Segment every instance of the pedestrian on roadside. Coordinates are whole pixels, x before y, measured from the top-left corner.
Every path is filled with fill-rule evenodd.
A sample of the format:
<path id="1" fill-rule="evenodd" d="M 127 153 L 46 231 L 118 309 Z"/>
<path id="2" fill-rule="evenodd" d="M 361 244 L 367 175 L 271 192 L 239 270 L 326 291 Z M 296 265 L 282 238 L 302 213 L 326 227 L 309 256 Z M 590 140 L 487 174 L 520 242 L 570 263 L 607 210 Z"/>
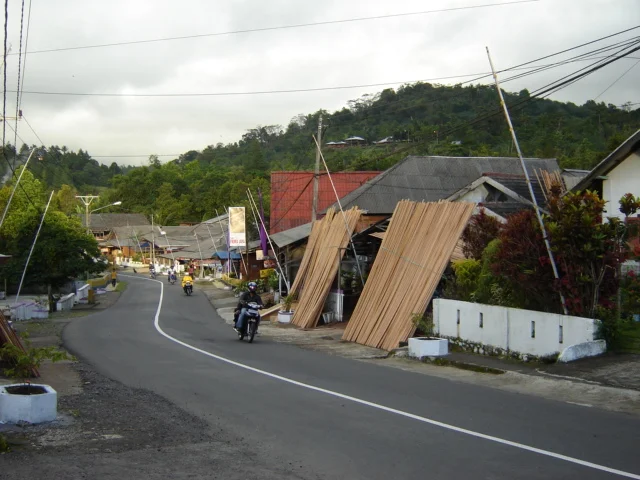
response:
<path id="1" fill-rule="evenodd" d="M 115 268 L 113 268 L 111 274 L 111 282 L 113 287 L 115 288 L 116 286 L 117 278 L 117 274 Z"/>

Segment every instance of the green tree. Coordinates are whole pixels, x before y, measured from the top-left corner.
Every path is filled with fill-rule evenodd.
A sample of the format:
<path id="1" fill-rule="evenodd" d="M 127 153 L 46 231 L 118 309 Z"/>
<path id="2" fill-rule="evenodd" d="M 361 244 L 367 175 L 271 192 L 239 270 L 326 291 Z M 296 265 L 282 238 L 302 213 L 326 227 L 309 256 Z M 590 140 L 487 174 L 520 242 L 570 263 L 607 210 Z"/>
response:
<path id="1" fill-rule="evenodd" d="M 56 304 L 52 300 L 52 291 L 61 287 L 74 278 L 86 273 L 94 273 L 102 271 L 105 265 L 99 259 L 100 253 L 96 240 L 85 232 L 77 218 L 70 218 L 60 211 L 48 210 L 41 231 L 34 248 L 25 279 L 25 285 L 49 285 L 50 309 L 54 309 Z M 13 284 L 17 285 L 24 269 L 28 255 L 41 219 L 41 212 L 31 209 L 18 217 L 14 224 L 14 229 L 0 239 L 0 250 L 12 256 L 7 265 L 3 267 L 3 276 Z"/>

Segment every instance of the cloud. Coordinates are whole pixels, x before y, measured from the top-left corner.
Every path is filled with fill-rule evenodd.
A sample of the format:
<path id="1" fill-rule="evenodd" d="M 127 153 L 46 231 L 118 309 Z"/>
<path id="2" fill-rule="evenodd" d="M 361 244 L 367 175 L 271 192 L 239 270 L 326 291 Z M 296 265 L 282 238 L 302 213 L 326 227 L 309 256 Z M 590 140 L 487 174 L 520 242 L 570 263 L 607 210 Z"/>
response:
<path id="1" fill-rule="evenodd" d="M 24 87 L 28 91 L 91 93 L 167 93 L 260 91 L 404 81 L 489 71 L 485 46 L 489 46 L 498 69 L 562 50 L 638 24 L 640 8 L 636 0 L 544 0 L 533 3 L 297 28 L 92 49 L 28 54 Z M 338 109 L 363 94 L 381 91 L 384 86 L 343 90 L 284 94 L 206 97 L 112 97 L 24 95 L 22 109 L 43 142 L 88 150 L 92 155 L 174 154 L 220 142 L 236 142 L 246 130 L 260 124 L 287 124 L 295 114 Z M 306 23 L 480 4 L 481 0 L 432 1 L 408 0 L 403 2 L 354 0 L 347 2 L 329 0 L 321 4 L 280 0 L 235 0 L 231 2 L 152 0 L 93 2 L 70 0 L 62 2 L 33 2 L 29 38 L 29 51 Z M 553 98 L 581 104 L 599 94 L 633 63 L 624 59 L 556 94 Z M 636 100 L 640 70 L 637 66 L 599 100 L 616 104 Z M 534 89 L 580 67 L 575 64 L 504 85 L 507 90 Z M 9 1 L 9 32 L 14 54 L 18 50 L 20 1 Z M 8 90 L 15 90 L 18 58 L 14 55 L 8 58 Z M 19 133 L 27 143 L 39 143 L 26 125 L 19 124 Z M 8 112 L 15 110 L 15 94 L 7 93 Z M 139 158 L 113 158 L 120 163 L 139 163 Z M 113 159 L 101 158 L 107 164 Z"/>

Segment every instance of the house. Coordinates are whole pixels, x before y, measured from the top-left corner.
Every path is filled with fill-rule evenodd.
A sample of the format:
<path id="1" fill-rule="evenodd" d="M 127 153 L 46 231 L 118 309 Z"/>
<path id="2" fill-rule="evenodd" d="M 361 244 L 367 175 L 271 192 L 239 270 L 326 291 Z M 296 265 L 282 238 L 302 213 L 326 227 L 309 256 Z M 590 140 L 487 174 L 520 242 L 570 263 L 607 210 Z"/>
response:
<path id="1" fill-rule="evenodd" d="M 485 173 L 481 177 L 449 196 L 446 200 L 451 201 L 466 201 L 475 203 L 500 216 L 504 217 L 525 209 L 533 209 L 534 207 L 526 180 L 524 175 L 492 173 Z M 540 208 L 544 209 L 546 202 L 544 190 L 537 177 L 530 178 L 536 200 Z"/>
<path id="2" fill-rule="evenodd" d="M 212 258 L 213 253 L 219 250 L 226 250 L 225 231 L 227 214 L 192 226 L 170 226 L 132 225 L 113 228 L 108 238 L 99 243 L 100 247 L 125 263 L 137 255 L 144 257 L 145 261 L 149 261 L 152 251 L 157 262 L 163 265 L 174 264 L 176 260 L 182 263 L 186 262 L 205 263 Z M 208 262 L 214 264 L 218 262 Z"/>
<path id="3" fill-rule="evenodd" d="M 302 171 L 292 172 L 271 172 L 271 209 L 269 231 L 272 235 L 310 222 L 312 209 L 314 172 Z M 374 178 L 382 172 L 376 171 L 359 171 L 355 172 L 337 172 L 330 175 L 339 197 L 342 197 L 364 184 L 368 180 Z M 336 201 L 336 196 L 328 176 L 324 172 L 319 175 L 318 198 L 318 213 L 325 209 Z"/>
<path id="4" fill-rule="evenodd" d="M 607 216 L 612 217 L 625 218 L 619 210 L 618 200 L 627 193 L 632 193 L 635 197 L 640 196 L 640 131 L 639 129 L 588 173 L 589 174 L 576 183 L 572 191 L 591 190 L 597 191 L 601 198 L 607 202 Z"/>
<path id="5" fill-rule="evenodd" d="M 350 146 L 361 146 L 366 144 L 366 140 L 364 138 L 357 136 L 352 136 L 345 139 L 345 142 Z"/>
<path id="6" fill-rule="evenodd" d="M 454 157 L 432 156 L 409 156 L 392 167 L 364 184 L 345 196 L 341 200 L 342 207 L 346 209 L 356 206 L 366 211 L 368 216 L 377 216 L 379 220 L 391 215 L 399 201 L 405 199 L 416 201 L 436 201 L 446 199 L 480 178 L 486 172 L 490 172 L 494 175 L 523 175 L 519 158 L 505 157 Z M 547 159 L 530 158 L 524 160 L 530 177 L 534 176 L 536 171 L 553 172 L 559 170 L 557 159 Z"/>
<path id="7" fill-rule="evenodd" d="M 377 146 L 382 146 L 391 144 L 395 143 L 394 137 L 393 136 L 389 136 L 377 141 L 374 141 L 373 144 Z"/>
<path id="8" fill-rule="evenodd" d="M 339 141 L 335 142 L 336 141 L 330 141 L 332 142 L 328 142 L 324 145 L 328 148 L 335 149 L 344 148 L 348 146 L 347 142 L 343 141 Z"/>
<path id="9" fill-rule="evenodd" d="M 95 238 L 100 241 L 108 239 L 113 228 L 119 227 L 123 227 L 131 225 L 151 225 L 145 215 L 136 213 L 96 213 L 89 215 L 89 226 Z M 79 214 L 83 227 L 87 227 L 85 214 Z"/>

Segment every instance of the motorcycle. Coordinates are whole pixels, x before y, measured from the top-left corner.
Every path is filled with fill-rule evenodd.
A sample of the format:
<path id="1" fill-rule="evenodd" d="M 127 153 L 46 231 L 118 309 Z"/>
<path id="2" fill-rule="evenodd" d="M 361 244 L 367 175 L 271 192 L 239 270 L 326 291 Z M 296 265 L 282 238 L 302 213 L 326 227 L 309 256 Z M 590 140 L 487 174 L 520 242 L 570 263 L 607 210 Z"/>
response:
<path id="1" fill-rule="evenodd" d="M 190 281 L 186 281 L 184 286 L 184 290 L 187 296 L 189 296 L 192 294 L 193 288 L 192 284 Z"/>
<path id="2" fill-rule="evenodd" d="M 156 279 L 156 275 L 155 271 L 151 270 L 153 271 L 150 271 L 150 278 L 155 279 Z"/>
<path id="3" fill-rule="evenodd" d="M 176 275 L 173 273 L 172 272 L 169 276 L 169 281 L 172 285 L 175 284 L 176 280 Z"/>
<path id="4" fill-rule="evenodd" d="M 242 330 L 238 332 L 239 340 L 242 341 L 247 336 L 249 343 L 252 343 L 257 332 L 261 317 L 259 310 L 264 307 L 254 302 L 249 302 L 246 307 L 245 322 Z"/>

